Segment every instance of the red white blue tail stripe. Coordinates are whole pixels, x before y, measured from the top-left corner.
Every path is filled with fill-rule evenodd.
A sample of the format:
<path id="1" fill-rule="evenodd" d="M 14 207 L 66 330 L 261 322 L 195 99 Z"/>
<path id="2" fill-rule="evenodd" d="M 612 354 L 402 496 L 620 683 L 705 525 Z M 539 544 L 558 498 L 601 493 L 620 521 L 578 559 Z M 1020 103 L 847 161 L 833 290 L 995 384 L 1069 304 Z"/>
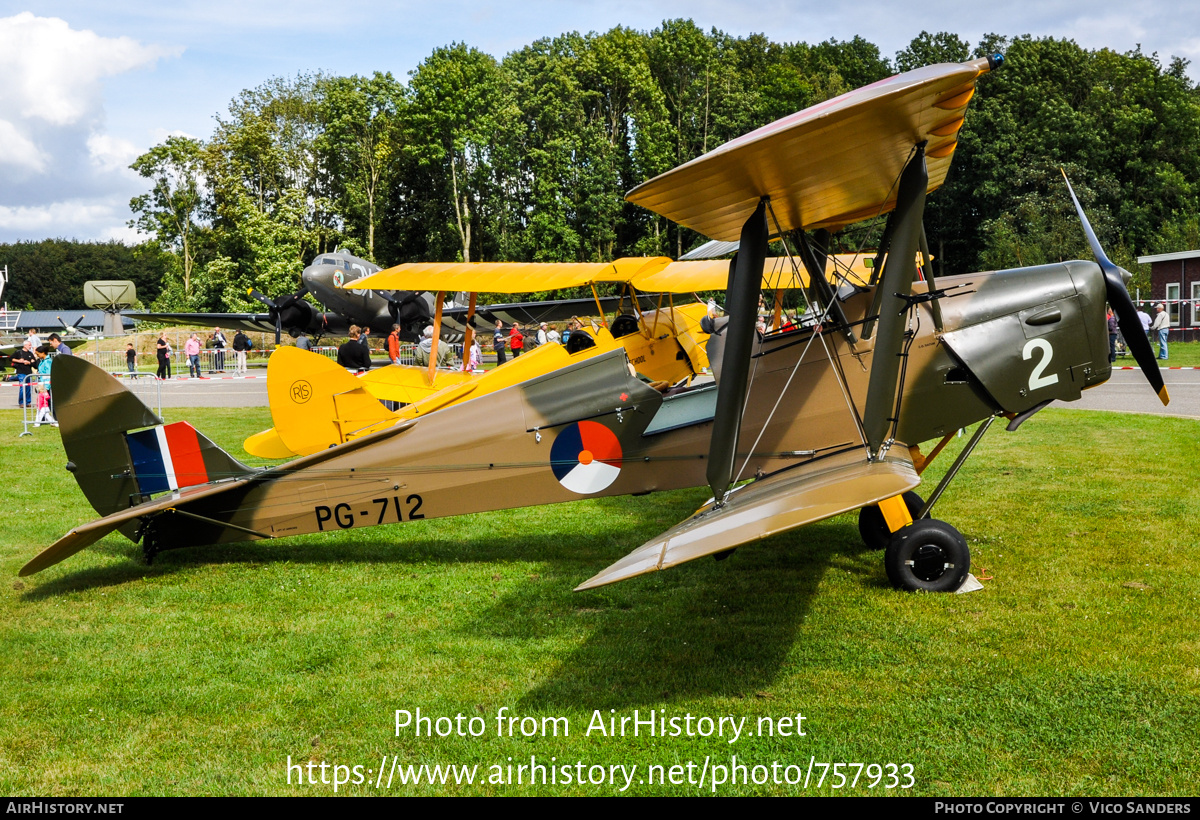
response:
<path id="1" fill-rule="evenodd" d="M 129 449 L 135 477 L 141 493 L 147 495 L 207 483 L 210 479 L 201 448 L 200 438 L 194 428 L 186 422 L 178 422 L 124 435 Z"/>

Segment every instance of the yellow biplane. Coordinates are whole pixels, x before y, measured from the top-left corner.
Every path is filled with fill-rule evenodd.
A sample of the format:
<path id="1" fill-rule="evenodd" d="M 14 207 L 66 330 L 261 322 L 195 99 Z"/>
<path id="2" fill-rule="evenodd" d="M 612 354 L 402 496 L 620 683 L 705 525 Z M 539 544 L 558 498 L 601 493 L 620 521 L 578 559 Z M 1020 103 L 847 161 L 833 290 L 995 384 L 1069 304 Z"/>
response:
<path id="1" fill-rule="evenodd" d="M 381 367 L 354 376 L 319 355 L 284 347 L 273 352 L 268 369 L 268 395 L 273 427 L 248 438 L 243 445 L 250 454 L 263 458 L 283 458 L 314 453 L 401 421 L 512 386 L 577 362 L 621 347 L 639 376 L 666 389 L 707 372 L 709 363 L 704 348 L 709 335 L 700 328 L 708 307 L 699 301 L 676 305 L 674 296 L 724 290 L 728 278 L 729 260 L 678 261 L 660 258 L 623 258 L 610 263 L 555 264 L 535 263 L 412 263 L 397 266 L 352 283 L 356 289 L 368 289 L 437 292 L 436 304 L 441 304 L 445 293 L 473 293 L 482 286 L 492 293 L 514 293 L 585 286 L 618 284 L 630 290 L 630 299 L 619 302 L 613 321 L 577 330 L 574 343 L 543 345 L 490 371 L 475 373 L 462 369 L 399 365 Z M 766 260 L 762 289 L 776 294 L 771 327 L 783 326 L 781 293 L 810 287 L 807 271 L 793 269 L 785 257 Z M 861 286 L 868 282 L 871 259 L 860 255 L 830 255 L 826 269 L 829 280 Z M 637 291 L 658 293 L 658 306 L 635 313 Z M 432 318 L 434 351 L 441 342 L 440 313 Z M 466 318 L 468 347 L 472 328 L 470 314 Z M 406 405 L 394 412 L 380 402 Z M 596 315 L 604 316 L 603 306 L 596 297 Z"/>

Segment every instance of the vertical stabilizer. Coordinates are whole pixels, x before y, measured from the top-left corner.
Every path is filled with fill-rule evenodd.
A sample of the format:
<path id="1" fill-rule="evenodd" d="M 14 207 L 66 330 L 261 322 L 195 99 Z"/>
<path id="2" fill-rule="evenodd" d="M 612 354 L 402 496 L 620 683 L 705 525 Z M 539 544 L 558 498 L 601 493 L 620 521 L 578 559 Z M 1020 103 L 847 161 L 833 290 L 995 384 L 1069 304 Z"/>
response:
<path id="1" fill-rule="evenodd" d="M 106 516 L 140 503 L 157 493 L 253 473 L 185 422 L 167 425 L 137 397 L 106 372 L 78 357 L 55 357 L 51 372 L 53 401 L 68 462 L 67 466 L 97 513 Z M 133 524 L 123 533 L 133 539 Z"/>

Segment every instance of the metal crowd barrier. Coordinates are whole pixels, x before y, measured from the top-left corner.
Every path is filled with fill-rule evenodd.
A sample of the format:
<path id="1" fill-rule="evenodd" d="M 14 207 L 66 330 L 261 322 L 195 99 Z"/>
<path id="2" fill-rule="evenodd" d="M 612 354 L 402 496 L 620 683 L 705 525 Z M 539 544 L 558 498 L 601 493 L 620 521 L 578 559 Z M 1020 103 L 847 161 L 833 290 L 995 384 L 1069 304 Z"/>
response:
<path id="1" fill-rule="evenodd" d="M 39 427 L 45 424 L 57 427 L 58 423 L 55 418 L 49 377 L 35 373 L 28 375 L 23 375 L 18 378 L 18 402 L 21 406 L 22 414 L 22 430 L 17 437 L 32 435 L 31 428 Z M 47 406 L 48 414 L 39 421 L 40 410 L 38 406 L 38 397 L 44 389 L 49 401 Z"/>
<path id="2" fill-rule="evenodd" d="M 220 374 L 234 375 L 237 364 L 237 353 L 230 348 L 221 350 L 202 348 L 199 355 L 202 375 Z M 110 373 L 128 373 L 128 366 L 124 350 L 77 350 L 73 353 L 91 362 Z M 173 348 L 170 358 L 172 377 L 188 376 L 188 357 L 178 348 Z M 263 350 L 257 348 L 247 351 L 247 369 L 261 368 L 271 353 L 271 349 Z M 136 366 L 150 366 L 149 370 L 143 371 L 143 375 L 153 375 L 157 369 L 157 354 L 137 353 Z"/>
<path id="3" fill-rule="evenodd" d="M 110 372 L 112 376 L 120 381 L 126 389 L 135 394 L 144 404 L 153 409 L 158 416 L 162 418 L 162 382 L 152 373 L 131 373 L 127 372 Z"/>

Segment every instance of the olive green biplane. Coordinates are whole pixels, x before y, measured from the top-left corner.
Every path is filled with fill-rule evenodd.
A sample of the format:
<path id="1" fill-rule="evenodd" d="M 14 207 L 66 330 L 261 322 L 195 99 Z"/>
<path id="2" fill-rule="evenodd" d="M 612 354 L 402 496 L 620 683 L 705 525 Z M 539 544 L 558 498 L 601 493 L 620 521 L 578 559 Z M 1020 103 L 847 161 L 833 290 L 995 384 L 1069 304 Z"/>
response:
<path id="1" fill-rule="evenodd" d="M 74 529 L 31 560 L 20 574 L 39 572 L 116 530 L 142 545 L 147 558 L 164 549 L 337 530 L 595 497 L 709 486 L 713 497 L 699 511 L 581 584 L 583 590 L 666 568 L 855 509 L 866 542 L 885 549 L 886 575 L 900 589 L 958 590 L 971 563 L 965 538 L 930 513 L 993 419 L 1005 417 L 1010 431 L 1055 400 L 1073 400 L 1110 377 L 1105 306 L 1110 303 L 1150 384 L 1165 404 L 1168 395 L 1126 289 L 1127 274 L 1108 260 L 1076 203 L 1096 260 L 933 278 L 923 229 L 924 198 L 944 182 L 977 80 L 1004 60 L 997 55 L 971 62 L 928 66 L 858 89 L 761 128 L 633 189 L 628 200 L 710 238 L 739 243 L 727 270 L 725 317 L 704 316 L 705 353 L 714 375 L 659 384 L 640 377 L 624 345 L 607 345 L 505 385 L 386 423 L 274 468 L 248 469 L 184 422 L 167 425 L 108 375 L 75 357 L 54 361 L 53 393 L 71 471 L 101 519 Z M 571 266 L 530 269 L 451 266 L 398 267 L 375 274 L 370 287 L 486 291 L 505 274 L 544 284 Z M 814 321 L 759 325 L 759 300 L 770 241 L 779 241 Z M 827 265 L 832 234 L 848 225 L 886 213 L 887 223 L 864 282 Z M 914 493 L 929 462 L 958 429 L 985 422 L 925 500 Z"/>

